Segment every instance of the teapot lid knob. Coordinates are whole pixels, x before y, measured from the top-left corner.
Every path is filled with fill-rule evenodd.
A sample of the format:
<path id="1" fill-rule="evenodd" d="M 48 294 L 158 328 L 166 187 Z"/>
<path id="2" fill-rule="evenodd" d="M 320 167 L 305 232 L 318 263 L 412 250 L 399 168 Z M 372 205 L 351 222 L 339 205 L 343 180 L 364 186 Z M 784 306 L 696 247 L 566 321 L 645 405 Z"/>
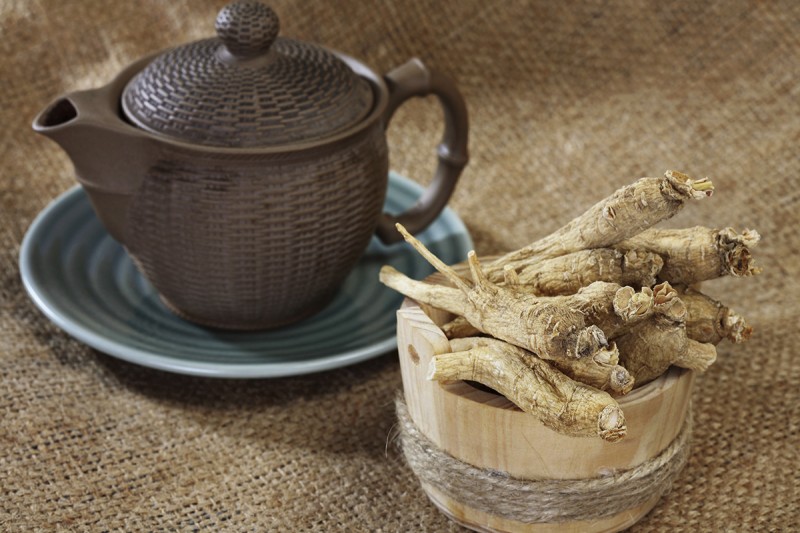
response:
<path id="1" fill-rule="evenodd" d="M 221 9 L 216 19 L 216 31 L 228 52 L 237 58 L 245 59 L 265 53 L 270 47 L 278 36 L 280 26 L 278 17 L 272 9 L 262 3 L 251 0 L 240 0 L 229 4 Z"/>

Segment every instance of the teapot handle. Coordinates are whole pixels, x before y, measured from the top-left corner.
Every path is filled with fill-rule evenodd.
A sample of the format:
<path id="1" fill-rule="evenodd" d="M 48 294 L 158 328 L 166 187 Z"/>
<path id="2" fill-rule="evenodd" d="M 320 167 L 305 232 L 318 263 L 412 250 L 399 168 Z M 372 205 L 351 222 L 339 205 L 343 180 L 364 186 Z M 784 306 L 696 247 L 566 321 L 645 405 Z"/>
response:
<path id="1" fill-rule="evenodd" d="M 389 244 L 401 241 L 402 237 L 394 225 L 399 222 L 412 234 L 422 231 L 437 218 L 448 202 L 464 167 L 468 160 L 468 114 L 464 100 L 453 81 L 439 72 L 428 68 L 419 59 L 415 58 L 393 70 L 384 76 L 389 89 L 389 101 L 384 117 L 384 124 L 387 128 L 396 110 L 409 98 L 427 96 L 432 94 L 437 96 L 444 110 L 445 128 L 442 140 L 437 150 L 438 164 L 434 178 L 427 190 L 420 197 L 416 204 L 400 215 L 383 214 L 379 221 L 376 233 L 382 242 Z"/>

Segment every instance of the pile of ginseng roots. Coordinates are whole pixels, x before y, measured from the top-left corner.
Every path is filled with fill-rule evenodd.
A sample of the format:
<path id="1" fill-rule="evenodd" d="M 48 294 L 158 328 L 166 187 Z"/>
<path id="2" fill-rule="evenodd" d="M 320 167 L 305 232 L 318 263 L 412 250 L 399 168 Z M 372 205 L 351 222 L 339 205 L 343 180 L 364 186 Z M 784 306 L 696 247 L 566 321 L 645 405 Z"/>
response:
<path id="1" fill-rule="evenodd" d="M 614 442 L 626 434 L 625 418 L 616 398 L 659 377 L 673 365 L 703 373 L 716 359 L 716 345 L 724 339 L 737 343 L 747 340 L 752 330 L 740 315 L 697 289 L 698 283 L 727 275 L 744 277 L 758 273 L 749 250 L 760 240 L 756 231 L 697 227 L 681 229 L 659 229 L 652 226 L 675 215 L 687 201 L 710 197 L 714 189 L 709 179 L 694 179 L 677 171 L 667 171 L 662 178 L 643 178 L 620 189 L 555 232 L 523 248 L 481 265 L 474 252 L 469 252 L 467 266 L 448 267 L 398 224 L 403 237 L 438 271 L 440 280 L 414 281 L 390 266 L 383 266 L 379 278 L 386 285 L 423 305 L 442 309 L 456 318 L 441 327 L 449 339 L 452 352 L 433 356 L 427 378 L 440 381 L 469 380 L 490 387 L 553 430 L 571 436 L 596 436 Z"/>

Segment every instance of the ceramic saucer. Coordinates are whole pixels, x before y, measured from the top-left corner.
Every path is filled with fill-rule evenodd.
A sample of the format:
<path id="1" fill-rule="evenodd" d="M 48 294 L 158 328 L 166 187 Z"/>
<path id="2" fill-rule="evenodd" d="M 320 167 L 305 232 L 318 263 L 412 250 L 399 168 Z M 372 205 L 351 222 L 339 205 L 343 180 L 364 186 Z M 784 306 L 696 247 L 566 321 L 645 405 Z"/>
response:
<path id="1" fill-rule="evenodd" d="M 204 328 L 177 318 L 162 304 L 155 290 L 139 273 L 122 247 L 108 235 L 96 217 L 83 190 L 77 186 L 57 198 L 34 220 L 22 243 L 20 262 L 23 282 L 32 299 L 48 318 L 73 337 L 102 352 L 140 365 L 177 373 L 215 377 L 240 378 L 275 377 L 310 373 L 344 366 L 383 354 L 396 348 L 395 313 L 403 297 L 379 283 L 378 272 L 382 265 L 389 264 L 413 278 L 422 279 L 434 270 L 405 243 L 385 247 L 375 238 L 330 305 L 309 319 L 286 328 L 262 332 L 228 332 Z M 469 234 L 458 216 L 448 207 L 419 238 L 437 255 L 449 264 L 464 260 L 472 245 Z M 407 178 L 391 173 L 386 202 L 387 212 L 398 213 L 414 203 L 423 189 Z"/>

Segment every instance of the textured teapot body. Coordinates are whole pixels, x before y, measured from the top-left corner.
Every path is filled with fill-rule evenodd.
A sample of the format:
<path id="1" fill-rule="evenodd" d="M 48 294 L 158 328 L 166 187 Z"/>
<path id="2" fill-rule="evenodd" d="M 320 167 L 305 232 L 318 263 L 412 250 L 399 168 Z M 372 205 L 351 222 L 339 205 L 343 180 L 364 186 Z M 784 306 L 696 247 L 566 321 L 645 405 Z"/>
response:
<path id="1" fill-rule="evenodd" d="M 288 157 L 284 154 L 254 154 L 232 157 L 225 153 L 175 149 L 164 152 L 164 159 L 153 163 L 130 203 L 127 216 L 127 248 L 140 270 L 159 291 L 165 303 L 178 314 L 193 321 L 215 327 L 245 329 L 273 327 L 292 322 L 317 311 L 329 301 L 366 248 L 380 216 L 387 185 L 388 161 L 386 142 L 380 121 L 331 148 L 304 151 L 303 157 Z"/>

